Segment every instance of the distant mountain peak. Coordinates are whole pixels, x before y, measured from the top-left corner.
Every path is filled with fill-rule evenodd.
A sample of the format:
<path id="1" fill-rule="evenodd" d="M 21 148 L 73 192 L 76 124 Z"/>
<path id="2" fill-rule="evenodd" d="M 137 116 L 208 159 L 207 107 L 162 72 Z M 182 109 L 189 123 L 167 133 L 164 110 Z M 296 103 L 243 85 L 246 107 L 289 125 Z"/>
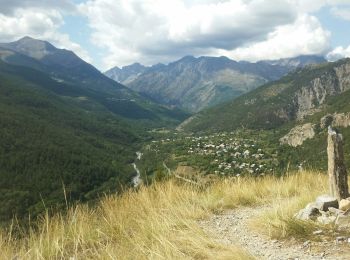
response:
<path id="1" fill-rule="evenodd" d="M 17 41 L 22 41 L 35 40 L 35 39 L 29 36 L 25 36 L 21 38 Z"/>
<path id="2" fill-rule="evenodd" d="M 180 62 L 191 62 L 196 60 L 197 59 L 193 56 L 191 55 L 187 55 L 183 57 L 179 60 L 177 61 Z"/>
<path id="3" fill-rule="evenodd" d="M 31 37 L 27 36 L 24 37 L 16 41 L 8 43 L 1 43 L 0 46 L 9 49 L 36 59 L 41 59 L 47 55 L 57 50 L 57 48 L 53 46 L 53 45 L 46 41 L 35 39 Z"/>
<path id="4" fill-rule="evenodd" d="M 142 70 L 146 68 L 145 66 L 137 62 L 134 63 L 126 66 L 123 66 L 122 69 L 124 70 Z"/>
<path id="5" fill-rule="evenodd" d="M 125 84 L 125 83 L 135 79 L 137 76 L 146 71 L 149 67 L 147 67 L 137 62 L 134 63 L 129 65 L 124 66 L 121 68 L 117 67 L 117 66 L 105 72 L 105 75 L 114 80 L 121 83 Z"/>
<path id="6" fill-rule="evenodd" d="M 52 44 L 47 41 L 42 40 L 33 38 L 29 36 L 24 36 L 18 40 L 11 43 L 13 45 L 32 45 L 28 47 L 33 47 L 33 45 L 41 45 L 54 50 L 57 49 L 57 48 L 52 45 Z"/>
<path id="7" fill-rule="evenodd" d="M 295 57 L 287 58 L 283 58 L 276 60 L 268 60 L 260 61 L 266 63 L 267 63 L 271 65 L 275 65 L 298 68 L 299 67 L 304 67 L 308 65 L 316 64 L 326 62 L 328 61 L 322 56 L 320 55 L 300 55 Z"/>
<path id="8" fill-rule="evenodd" d="M 80 58 L 73 52 L 69 50 L 57 48 L 49 42 L 32 38 L 33 37 L 26 36 L 16 41 L 7 43 L 0 43 L 0 48 L 4 49 L 1 59 L 8 63 L 32 68 L 54 75 L 55 78 L 64 78 L 65 81 L 72 82 L 83 82 L 92 86 L 91 88 L 97 89 L 101 88 L 100 84 L 90 84 L 91 82 L 102 78 L 108 80 L 98 70 L 91 65 Z M 107 87 L 112 91 L 113 87 Z"/>

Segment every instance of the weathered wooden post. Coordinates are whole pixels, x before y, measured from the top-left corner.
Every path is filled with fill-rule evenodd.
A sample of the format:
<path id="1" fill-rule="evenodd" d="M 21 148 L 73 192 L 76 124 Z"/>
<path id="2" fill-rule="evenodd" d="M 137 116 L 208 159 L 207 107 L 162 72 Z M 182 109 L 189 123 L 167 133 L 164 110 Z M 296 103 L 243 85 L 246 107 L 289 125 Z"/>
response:
<path id="1" fill-rule="evenodd" d="M 330 190 L 330 195 L 338 199 L 338 201 L 345 198 L 349 197 L 348 190 L 347 171 L 344 163 L 343 142 L 343 138 L 341 134 L 334 130 L 329 125 L 328 130 L 328 146 L 327 150 L 328 158 L 328 170 Z"/>

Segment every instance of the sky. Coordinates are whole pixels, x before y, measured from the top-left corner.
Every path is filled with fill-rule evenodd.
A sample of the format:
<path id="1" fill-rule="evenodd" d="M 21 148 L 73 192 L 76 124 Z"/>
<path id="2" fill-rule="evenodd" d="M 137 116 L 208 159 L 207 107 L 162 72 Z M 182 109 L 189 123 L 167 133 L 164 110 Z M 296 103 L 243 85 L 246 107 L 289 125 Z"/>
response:
<path id="1" fill-rule="evenodd" d="M 10 42 L 26 36 L 49 41 L 57 47 L 73 50 L 76 54 L 102 71 L 115 66 L 121 67 L 136 62 L 148 65 L 172 62 L 186 55 L 201 56 L 226 56 L 235 60 L 244 60 L 254 62 L 260 60 L 285 58 L 311 54 L 323 55 L 331 61 L 350 56 L 350 0 L 0 0 L 0 42 Z"/>

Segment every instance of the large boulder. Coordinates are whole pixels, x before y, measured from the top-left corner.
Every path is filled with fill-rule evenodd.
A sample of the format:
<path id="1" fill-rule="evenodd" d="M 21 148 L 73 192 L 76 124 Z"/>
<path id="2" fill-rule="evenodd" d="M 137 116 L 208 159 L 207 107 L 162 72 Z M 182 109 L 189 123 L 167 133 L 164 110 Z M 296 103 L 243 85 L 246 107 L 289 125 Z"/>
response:
<path id="1" fill-rule="evenodd" d="M 328 211 L 328 208 L 331 207 L 335 208 L 339 208 L 339 204 L 337 198 L 333 197 L 329 195 L 322 195 L 318 197 L 317 196 L 315 204 L 318 209 L 322 211 Z"/>
<path id="2" fill-rule="evenodd" d="M 342 199 L 339 203 L 339 209 L 343 211 L 348 211 L 350 208 L 350 198 L 346 198 L 348 199 Z"/>

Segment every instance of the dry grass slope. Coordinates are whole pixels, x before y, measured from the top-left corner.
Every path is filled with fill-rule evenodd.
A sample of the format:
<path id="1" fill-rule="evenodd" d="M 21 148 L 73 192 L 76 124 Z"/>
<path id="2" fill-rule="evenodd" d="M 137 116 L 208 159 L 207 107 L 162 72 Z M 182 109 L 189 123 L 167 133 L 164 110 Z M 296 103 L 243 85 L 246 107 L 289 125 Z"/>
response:
<path id="1" fill-rule="evenodd" d="M 44 216 L 37 226 L 31 230 L 29 234 L 21 239 L 16 238 L 12 233 L 3 231 L 0 236 L 0 248 L 3 259 L 10 259 L 16 256 L 20 259 L 171 259 L 248 259 L 252 258 L 240 248 L 222 245 L 204 233 L 199 226 L 196 220 L 206 218 L 214 212 L 220 212 L 226 209 L 242 206 L 250 206 L 266 204 L 272 204 L 274 208 L 265 215 L 255 220 L 254 226 L 259 229 L 275 237 L 302 236 L 308 232 L 308 224 L 296 222 L 291 218 L 293 214 L 318 195 L 325 192 L 327 188 L 327 180 L 325 175 L 313 172 L 303 172 L 280 178 L 270 176 L 259 178 L 224 179 L 217 182 L 208 187 L 200 188 L 174 180 L 155 184 L 150 187 L 143 187 L 136 191 L 130 191 L 119 197 L 109 196 L 102 199 L 98 207 L 92 209 L 82 205 L 70 209 L 66 215 Z"/>

